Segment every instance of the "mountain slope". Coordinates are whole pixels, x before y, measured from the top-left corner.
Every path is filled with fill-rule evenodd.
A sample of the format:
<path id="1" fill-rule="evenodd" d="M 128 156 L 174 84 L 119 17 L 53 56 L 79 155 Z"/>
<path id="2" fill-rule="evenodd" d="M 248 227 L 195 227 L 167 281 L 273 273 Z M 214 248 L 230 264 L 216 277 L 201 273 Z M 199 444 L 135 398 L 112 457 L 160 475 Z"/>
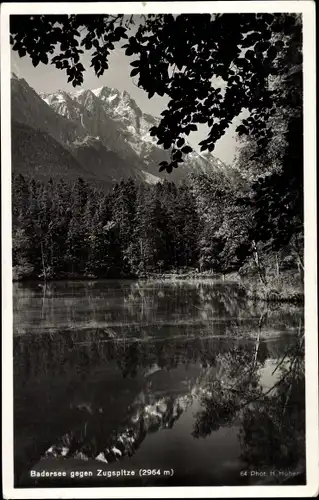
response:
<path id="1" fill-rule="evenodd" d="M 190 174 L 203 173 L 209 174 L 227 170 L 226 166 L 211 154 L 203 155 L 193 152 L 185 159 L 185 163 L 171 173 L 163 172 L 159 173 L 159 162 L 169 159 L 169 152 L 156 145 L 156 139 L 149 134 L 150 128 L 158 123 L 159 119 L 141 111 L 129 94 L 105 86 L 94 90 L 81 90 L 73 92 L 58 91 L 52 94 L 38 94 L 22 79 L 12 74 L 12 119 L 14 152 L 13 170 L 31 173 L 33 168 L 36 177 L 62 176 L 66 179 L 81 176 L 87 180 L 94 179 L 108 185 L 123 179 L 131 177 L 140 182 L 155 183 L 165 179 L 178 183 L 187 180 Z M 56 143 L 51 141 L 48 136 L 58 142 L 62 149 L 58 149 Z M 18 123 L 29 128 L 18 127 Z M 61 155 L 60 166 L 58 156 Z"/>
<path id="2" fill-rule="evenodd" d="M 49 134 L 62 144 L 67 145 L 71 144 L 77 139 L 83 139 L 86 135 L 84 129 L 79 128 L 75 122 L 70 120 L 59 114 L 55 113 L 27 83 L 24 79 L 18 77 L 12 73 L 11 84 L 11 120 L 22 123 L 37 130 L 40 130 Z"/>
<path id="3" fill-rule="evenodd" d="M 145 173 L 120 157 L 114 152 L 105 147 L 99 139 L 88 135 L 77 114 L 78 109 L 72 107 L 72 100 L 67 93 L 59 93 L 53 97 L 54 104 L 62 106 L 60 112 L 64 112 L 66 116 L 57 113 L 22 79 L 13 74 L 11 82 L 12 148 L 12 160 L 13 172 L 25 174 L 39 179 L 60 178 L 74 180 L 81 177 L 100 186 L 109 188 L 112 184 L 122 178 L 126 179 L 131 177 L 141 182 L 154 182 L 153 178 L 149 181 Z M 110 141 L 117 136 L 117 130 L 113 126 L 113 138 L 111 135 Z M 103 125 L 109 126 L 111 121 L 107 117 Z M 98 126 L 99 120 L 94 120 Z M 85 107 L 81 110 L 86 112 Z"/>
<path id="4" fill-rule="evenodd" d="M 12 121 L 12 131 L 11 135 L 12 141 L 12 162 L 15 173 L 27 174 L 36 178 L 43 179 L 66 177 L 73 179 L 80 177 L 95 181 L 99 180 L 92 173 L 83 168 L 83 167 L 68 150 L 63 147 L 56 139 L 46 132 L 34 129 L 28 125 L 14 121 Z"/>
<path id="5" fill-rule="evenodd" d="M 103 143 L 94 137 L 86 137 L 85 141 L 77 141 L 73 144 L 72 151 L 73 155 L 80 164 L 85 168 L 89 168 L 90 172 L 100 179 L 109 182 L 115 182 L 121 179 L 133 178 L 137 180 L 143 181 L 145 176 L 143 174 L 140 170 L 133 167 L 114 152 L 105 147 Z"/>
<path id="6" fill-rule="evenodd" d="M 81 177 L 97 187 L 109 189 L 120 178 L 126 179 L 133 177 L 141 182 L 146 180 L 144 173 L 131 168 L 114 153 L 108 150 L 98 141 L 91 139 L 76 143 L 73 148 L 72 153 L 49 134 L 12 120 L 11 136 L 12 144 L 12 157 L 13 173 L 18 174 L 25 174 L 39 180 L 57 179 L 62 178 L 66 180 L 74 181 Z"/>
<path id="7" fill-rule="evenodd" d="M 122 154 L 123 158 L 134 156 L 134 151 L 129 151 L 129 146 L 123 148 L 123 142 L 125 142 L 125 136 L 117 123 L 106 113 L 101 105 L 99 100 L 91 90 L 87 90 L 72 94 L 68 94 L 63 91 L 49 95 L 41 94 L 44 101 L 59 115 L 72 121 L 82 131 L 82 135 L 93 137 L 100 141 L 107 147 L 112 149 L 113 151 L 127 154 Z M 136 162 L 139 159 L 135 158 Z"/>

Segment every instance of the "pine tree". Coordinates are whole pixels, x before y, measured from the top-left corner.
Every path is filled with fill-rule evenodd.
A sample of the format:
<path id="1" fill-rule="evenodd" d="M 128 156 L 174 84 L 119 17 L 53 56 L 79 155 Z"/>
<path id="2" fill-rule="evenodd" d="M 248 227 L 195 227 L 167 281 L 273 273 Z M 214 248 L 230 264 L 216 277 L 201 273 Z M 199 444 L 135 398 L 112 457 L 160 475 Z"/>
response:
<path id="1" fill-rule="evenodd" d="M 112 221 L 114 222 L 119 238 L 119 242 L 121 250 L 121 260 L 122 274 L 125 275 L 131 273 L 130 256 L 130 248 L 135 225 L 136 197 L 136 187 L 135 182 L 131 179 L 126 181 L 122 181 L 114 187 L 112 195 Z"/>

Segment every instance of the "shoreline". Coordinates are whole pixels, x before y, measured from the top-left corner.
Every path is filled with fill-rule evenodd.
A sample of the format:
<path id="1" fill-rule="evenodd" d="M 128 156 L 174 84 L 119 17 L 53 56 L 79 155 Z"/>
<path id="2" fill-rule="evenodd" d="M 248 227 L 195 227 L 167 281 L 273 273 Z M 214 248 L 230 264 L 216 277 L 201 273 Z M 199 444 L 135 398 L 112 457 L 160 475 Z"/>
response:
<path id="1" fill-rule="evenodd" d="M 53 282 L 58 282 L 83 281 L 87 282 L 92 281 L 132 281 L 155 282 L 201 282 L 230 285 L 231 284 L 236 285 L 241 288 L 249 300 L 260 301 L 270 303 L 291 303 L 301 305 L 304 303 L 304 293 L 301 286 L 284 283 L 287 277 L 284 272 L 280 278 L 270 278 L 267 284 L 262 283 L 254 278 L 246 276 L 241 276 L 237 273 L 222 274 L 218 273 L 214 274 L 205 272 L 186 272 L 182 273 L 151 273 L 138 276 L 134 275 L 128 276 L 100 277 L 84 275 L 82 276 L 77 275 L 52 278 L 46 280 L 33 277 L 18 279 L 12 279 L 13 283 L 19 283 L 23 284 L 34 283 L 44 286 Z"/>

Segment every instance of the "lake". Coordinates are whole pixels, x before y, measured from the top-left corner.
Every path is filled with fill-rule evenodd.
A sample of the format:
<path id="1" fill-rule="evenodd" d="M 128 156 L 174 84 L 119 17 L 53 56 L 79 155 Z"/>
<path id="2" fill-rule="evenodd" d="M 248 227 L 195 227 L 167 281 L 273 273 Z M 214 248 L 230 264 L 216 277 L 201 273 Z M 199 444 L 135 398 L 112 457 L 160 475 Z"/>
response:
<path id="1" fill-rule="evenodd" d="M 29 487 L 155 485 L 241 485 L 276 484 L 286 480 L 296 484 L 305 484 L 305 433 L 303 308 L 290 305 L 274 305 L 248 300 L 241 288 L 234 283 L 206 281 L 154 281 L 106 280 L 14 284 L 14 431 L 15 487 Z"/>

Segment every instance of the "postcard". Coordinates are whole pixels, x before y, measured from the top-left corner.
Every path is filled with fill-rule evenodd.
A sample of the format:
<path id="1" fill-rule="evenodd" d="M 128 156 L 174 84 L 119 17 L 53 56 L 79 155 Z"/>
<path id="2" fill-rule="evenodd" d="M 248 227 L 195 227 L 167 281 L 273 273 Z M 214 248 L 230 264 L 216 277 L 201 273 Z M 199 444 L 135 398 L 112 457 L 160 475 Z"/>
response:
<path id="1" fill-rule="evenodd" d="M 318 365 L 315 113 L 315 5 L 312 1 L 172 2 L 2 3 L 1 10 L 2 250 L 3 495 L 7 499 L 49 498 L 310 497 L 318 494 Z"/>

